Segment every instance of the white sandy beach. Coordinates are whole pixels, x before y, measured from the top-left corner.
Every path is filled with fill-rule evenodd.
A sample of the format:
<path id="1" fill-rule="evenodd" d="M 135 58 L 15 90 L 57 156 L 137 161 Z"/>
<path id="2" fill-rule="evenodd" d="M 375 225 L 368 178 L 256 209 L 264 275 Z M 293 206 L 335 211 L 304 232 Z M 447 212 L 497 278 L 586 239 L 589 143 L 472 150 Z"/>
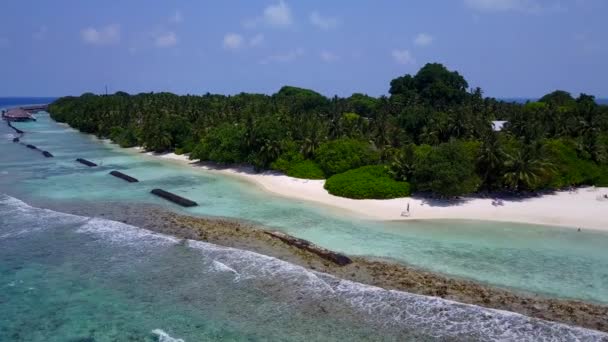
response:
<path id="1" fill-rule="evenodd" d="M 349 211 L 361 217 L 379 220 L 457 219 L 486 220 L 538 224 L 608 231 L 608 200 L 602 200 L 602 196 L 608 193 L 608 188 L 600 188 L 590 187 L 577 189 L 573 192 L 563 191 L 532 198 L 504 200 L 502 205 L 493 205 L 493 199 L 479 198 L 465 198 L 461 201 L 440 203 L 434 202 L 420 198 L 406 198 L 386 200 L 354 200 L 331 195 L 323 188 L 324 180 L 307 180 L 294 178 L 274 172 L 254 173 L 251 168 L 217 168 L 210 164 L 196 163 L 188 159 L 187 155 L 178 155 L 171 153 L 159 155 L 146 152 L 149 156 L 191 165 L 209 172 L 238 177 L 256 184 L 264 190 L 274 194 L 294 199 L 310 201 Z M 407 218 L 401 215 L 406 209 L 409 202 L 410 214 Z"/>

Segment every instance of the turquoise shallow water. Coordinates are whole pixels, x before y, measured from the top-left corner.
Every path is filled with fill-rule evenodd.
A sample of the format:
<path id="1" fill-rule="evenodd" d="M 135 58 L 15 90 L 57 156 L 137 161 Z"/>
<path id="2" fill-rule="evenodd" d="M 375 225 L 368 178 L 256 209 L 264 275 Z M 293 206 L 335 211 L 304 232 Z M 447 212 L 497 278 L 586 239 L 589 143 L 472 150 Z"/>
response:
<path id="1" fill-rule="evenodd" d="M 90 136 L 79 133 L 64 125 L 55 123 L 46 115 L 40 115 L 37 122 L 15 124 L 27 133 L 23 141 L 52 152 L 56 158 L 46 159 L 38 152 L 10 142 L 11 131 L 3 124 L 0 129 L 1 166 L 0 191 L 41 207 L 50 202 L 57 203 L 78 201 L 107 202 L 134 201 L 161 205 L 170 209 L 196 215 L 222 216 L 253 221 L 309 240 L 328 248 L 352 254 L 385 257 L 438 272 L 510 288 L 555 296 L 608 303 L 608 234 L 590 231 L 578 232 L 572 229 L 518 224 L 472 221 L 428 221 L 401 223 L 378 222 L 355 219 L 310 203 L 275 197 L 246 182 L 169 162 L 162 162 L 147 156 L 123 150 L 113 145 L 102 143 Z M 166 189 L 196 200 L 201 206 L 189 209 L 182 209 L 150 195 L 149 190 L 157 187 Z M 129 184 L 107 174 L 112 169 L 119 169 L 139 179 L 140 183 Z M 78 157 L 84 157 L 100 164 L 99 168 L 88 168 L 73 161 Z"/>
<path id="2" fill-rule="evenodd" d="M 193 241 L 183 241 L 117 222 L 70 215 L 32 207 L 12 197 L 0 194 L 0 341 L 362 341 L 542 341 L 602 341 L 608 339 L 606 334 L 528 318 L 520 315 L 456 303 L 441 299 L 385 290 L 338 279 L 259 254 Z"/>

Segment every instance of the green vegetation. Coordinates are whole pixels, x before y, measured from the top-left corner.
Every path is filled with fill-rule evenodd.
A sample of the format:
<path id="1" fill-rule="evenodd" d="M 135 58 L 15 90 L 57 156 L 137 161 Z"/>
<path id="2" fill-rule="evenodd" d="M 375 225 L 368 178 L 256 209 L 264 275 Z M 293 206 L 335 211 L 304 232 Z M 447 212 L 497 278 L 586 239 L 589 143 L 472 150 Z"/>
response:
<path id="1" fill-rule="evenodd" d="M 456 196 L 475 192 L 479 187 L 481 182 L 479 177 L 475 172 L 475 157 L 477 150 L 476 146 L 461 142 L 452 141 L 448 143 L 444 143 L 433 147 L 425 153 L 420 153 L 414 162 L 413 181 L 416 186 L 416 190 L 442 194 L 446 196 Z"/>
<path id="2" fill-rule="evenodd" d="M 325 175 L 316 162 L 305 158 L 303 154 L 298 151 L 296 145 L 293 141 L 287 141 L 282 147 L 283 153 L 278 157 L 276 161 L 272 162 L 270 166 L 272 169 L 280 171 L 292 177 L 307 179 L 324 179 Z"/>
<path id="3" fill-rule="evenodd" d="M 343 138 L 334 140 L 321 144 L 315 154 L 315 159 L 325 174 L 329 176 L 347 171 L 362 166 L 377 163 L 379 158 L 378 154 L 373 150 L 369 143 L 352 139 Z"/>
<path id="4" fill-rule="evenodd" d="M 222 163 L 243 163 L 246 159 L 243 137 L 245 132 L 244 128 L 227 123 L 225 123 L 211 130 L 202 138 L 200 143 L 195 147 L 190 156 L 190 159 L 210 160 Z"/>
<path id="5" fill-rule="evenodd" d="M 174 151 L 181 154 L 190 153 L 190 158 L 223 163 L 243 163 L 253 165 L 257 170 L 274 169 L 295 177 L 318 179 L 331 176 L 335 191 L 352 197 L 363 196 L 376 197 L 403 192 L 402 181 L 411 184 L 413 190 L 445 197 L 457 196 L 477 191 L 506 191 L 523 192 L 563 188 L 580 185 L 608 185 L 608 107 L 598 105 L 592 96 L 584 94 L 576 97 L 562 90 L 553 91 L 537 101 L 524 104 L 509 103 L 485 97 L 479 88 L 471 89 L 463 76 L 436 63 L 426 65 L 415 74 L 398 77 L 390 82 L 389 96 L 373 97 L 358 93 L 346 98 L 335 97 L 329 98 L 311 90 L 287 86 L 272 95 L 242 93 L 234 96 L 208 94 L 179 96 L 171 93 L 149 93 L 130 95 L 123 92 L 105 96 L 86 93 L 79 97 L 63 97 L 51 104 L 49 110 L 53 118 L 87 133 L 109 138 L 124 147 L 141 146 L 156 152 Z M 504 120 L 508 122 L 500 132 L 492 129 L 492 120 Z M 362 184 L 359 189 L 345 178 L 356 176 Z M 388 183 L 400 190 L 387 191 Z"/>
<path id="6" fill-rule="evenodd" d="M 332 176 L 326 181 L 324 186 L 327 191 L 332 194 L 338 196 L 356 199 L 386 199 L 410 196 L 410 184 L 406 182 L 394 180 L 389 174 L 384 166 L 380 165 L 373 166 L 366 166 L 351 170 Z"/>
<path id="7" fill-rule="evenodd" d="M 122 147 L 127 148 L 136 146 L 138 142 L 137 138 L 136 129 L 130 128 L 114 127 L 111 129 L 110 138 Z"/>
<path id="8" fill-rule="evenodd" d="M 600 175 L 600 167 L 591 161 L 580 158 L 577 153 L 575 141 L 562 139 L 550 139 L 545 142 L 545 146 L 551 165 L 554 165 L 555 169 L 549 180 L 549 185 L 554 188 L 561 188 L 572 185 L 588 185 L 595 184 L 595 181 L 599 179 Z"/>
<path id="9" fill-rule="evenodd" d="M 602 168 L 601 166 L 600 172 L 596 180 L 595 181 L 595 185 L 597 186 L 604 187 L 608 187 L 608 166 L 603 166 Z"/>
<path id="10" fill-rule="evenodd" d="M 293 164 L 286 172 L 287 175 L 292 177 L 306 179 L 325 179 L 325 175 L 323 171 L 314 161 L 309 160 L 306 160 Z"/>

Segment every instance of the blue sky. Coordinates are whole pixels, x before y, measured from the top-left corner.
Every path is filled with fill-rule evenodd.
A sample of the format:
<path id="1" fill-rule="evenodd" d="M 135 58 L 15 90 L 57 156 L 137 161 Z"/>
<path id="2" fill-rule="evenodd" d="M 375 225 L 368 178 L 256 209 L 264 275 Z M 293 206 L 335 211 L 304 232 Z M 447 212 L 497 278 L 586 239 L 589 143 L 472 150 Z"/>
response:
<path id="1" fill-rule="evenodd" d="M 414 73 L 427 62 L 440 62 L 461 72 L 472 86 L 479 86 L 491 97 L 535 97 L 559 88 L 575 93 L 584 92 L 608 98 L 608 0 L 345 0 L 323 1 L 270 0 L 266 1 L 227 0 L 173 1 L 135 0 L 124 1 L 30 0 L 0 2 L 0 96 L 44 96 L 77 95 L 86 91 L 102 92 L 106 84 L 111 92 L 122 90 L 133 93 L 145 91 L 169 91 L 182 94 L 257 92 L 272 93 L 287 84 L 315 89 L 326 95 L 349 95 L 354 92 L 364 92 L 375 96 L 387 93 L 390 80 L 405 73 Z"/>

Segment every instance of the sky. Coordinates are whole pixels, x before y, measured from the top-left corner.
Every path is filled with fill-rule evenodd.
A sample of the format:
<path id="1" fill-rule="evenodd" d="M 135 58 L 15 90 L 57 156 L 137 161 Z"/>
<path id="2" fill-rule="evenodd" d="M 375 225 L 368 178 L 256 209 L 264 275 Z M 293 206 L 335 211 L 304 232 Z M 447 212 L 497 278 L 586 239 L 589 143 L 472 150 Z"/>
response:
<path id="1" fill-rule="evenodd" d="M 84 92 L 125 91 L 130 93 L 167 91 L 183 94 L 254 92 L 272 94 L 285 85 L 311 88 L 325 95 L 347 96 L 357 91 L 374 96 L 387 94 L 391 79 L 407 74 L 415 74 L 425 63 L 438 62 L 460 72 L 472 87 L 482 87 L 485 95 L 495 97 L 537 97 L 556 89 L 608 98 L 608 0 L 366 0 L 192 0 L 188 1 L 132 0 L 79 1 L 75 0 L 3 0 L 0 4 L 0 96 L 51 96 L 78 95 Z"/>

